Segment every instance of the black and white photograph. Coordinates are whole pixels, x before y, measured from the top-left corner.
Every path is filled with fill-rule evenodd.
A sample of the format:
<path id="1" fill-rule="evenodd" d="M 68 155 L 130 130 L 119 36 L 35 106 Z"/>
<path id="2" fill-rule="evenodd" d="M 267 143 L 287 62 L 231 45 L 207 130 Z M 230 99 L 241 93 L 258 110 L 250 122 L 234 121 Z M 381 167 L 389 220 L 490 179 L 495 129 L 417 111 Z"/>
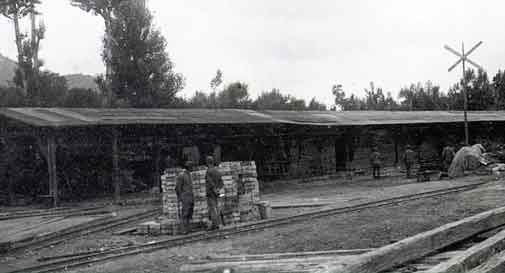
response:
<path id="1" fill-rule="evenodd" d="M 0 0 L 0 273 L 190 273 L 505 273 L 505 3 L 497 0 L 352 0 Z"/>

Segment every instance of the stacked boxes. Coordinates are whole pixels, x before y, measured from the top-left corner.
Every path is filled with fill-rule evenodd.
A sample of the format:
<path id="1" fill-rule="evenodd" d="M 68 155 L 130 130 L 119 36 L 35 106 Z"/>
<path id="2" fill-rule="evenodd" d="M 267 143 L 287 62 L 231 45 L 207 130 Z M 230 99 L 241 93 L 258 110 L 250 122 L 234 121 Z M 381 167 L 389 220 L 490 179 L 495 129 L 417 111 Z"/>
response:
<path id="1" fill-rule="evenodd" d="M 162 184 L 162 199 L 163 213 L 166 218 L 178 221 L 179 217 L 177 198 L 175 190 L 176 180 L 177 176 L 184 172 L 184 169 L 178 168 L 174 168 L 172 169 L 167 169 L 164 173 L 161 178 Z"/>
<path id="2" fill-rule="evenodd" d="M 240 221 L 239 216 L 237 218 L 238 202 L 238 188 L 237 190 L 238 173 L 237 162 L 224 162 L 219 165 L 218 169 L 222 175 L 223 184 L 224 188 L 224 197 L 220 198 L 221 212 L 222 212 L 225 224 L 234 224 Z"/>
<path id="3" fill-rule="evenodd" d="M 194 204 L 193 216 L 192 223 L 203 223 L 208 217 L 208 212 L 206 194 L 206 183 L 205 179 L 206 173 L 206 168 L 202 169 L 192 172 L 191 171 L 191 176 L 193 184 Z"/>
<path id="4" fill-rule="evenodd" d="M 234 224 L 245 221 L 249 221 L 258 219 L 255 203 L 259 202 L 259 186 L 258 182 L 255 162 L 223 162 L 217 168 L 221 172 L 224 186 L 224 197 L 220 198 L 219 203 L 223 216 L 226 225 Z M 180 222 L 178 214 L 178 210 L 177 197 L 175 191 L 176 179 L 185 169 L 176 168 L 174 169 L 167 169 L 161 177 L 163 194 L 163 210 L 164 218 L 159 228 L 162 234 L 174 234 L 178 230 L 177 226 Z M 191 174 L 193 184 L 194 202 L 194 207 L 192 225 L 199 226 L 209 221 L 206 194 L 206 186 L 205 177 L 207 168 L 199 166 Z"/>

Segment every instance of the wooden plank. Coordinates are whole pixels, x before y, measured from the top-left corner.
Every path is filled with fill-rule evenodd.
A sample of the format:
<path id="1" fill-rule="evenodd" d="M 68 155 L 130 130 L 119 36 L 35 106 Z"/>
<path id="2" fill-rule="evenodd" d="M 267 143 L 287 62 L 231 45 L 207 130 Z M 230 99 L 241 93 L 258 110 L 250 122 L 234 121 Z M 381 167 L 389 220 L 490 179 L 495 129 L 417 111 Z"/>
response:
<path id="1" fill-rule="evenodd" d="M 344 262 L 353 257 L 351 256 L 343 256 L 339 255 L 337 256 L 319 256 L 303 258 L 278 259 L 274 260 L 242 261 L 220 262 L 200 264 L 190 264 L 184 265 L 180 268 L 179 272 L 217 272 L 232 269 L 233 272 L 309 272 L 316 269 L 319 264 L 330 260 Z"/>
<path id="2" fill-rule="evenodd" d="M 484 231 L 501 226 L 505 223 L 505 207 L 501 207 L 496 209 L 484 212 L 477 215 L 444 225 L 438 228 L 422 233 L 358 256 L 345 264 L 338 262 L 332 262 L 321 264 L 315 272 L 347 273 L 350 272 L 356 273 L 379 272 L 390 269 L 410 261 L 418 259 L 445 247 Z"/>
<path id="3" fill-rule="evenodd" d="M 154 185 L 158 188 L 160 193 L 161 191 L 161 172 L 160 168 L 161 152 L 160 142 L 158 138 L 154 138 L 153 143 L 153 154 L 154 174 Z"/>
<path id="4" fill-rule="evenodd" d="M 280 209 L 299 208 L 305 208 L 318 207 L 322 207 L 334 204 L 334 202 L 315 202 L 295 203 L 284 203 L 278 202 L 280 203 L 272 203 L 271 206 L 272 209 Z"/>
<path id="5" fill-rule="evenodd" d="M 502 231 L 490 238 L 468 249 L 457 255 L 445 262 L 439 264 L 431 269 L 426 271 L 426 273 L 452 273 L 465 272 L 470 269 L 475 267 L 482 261 L 487 259 L 494 254 L 500 251 L 505 250 L 505 231 Z"/>
<path id="6" fill-rule="evenodd" d="M 468 272 L 471 273 L 498 273 L 505 272 L 505 250 L 494 255 L 484 263 L 476 267 L 470 271 Z"/>
<path id="7" fill-rule="evenodd" d="M 264 254 L 238 255 L 223 255 L 209 256 L 209 259 L 213 262 L 218 260 L 225 261 L 241 261 L 262 260 L 281 259 L 301 257 L 304 258 L 314 256 L 336 256 L 340 255 L 344 256 L 361 254 L 373 250 L 375 250 L 371 248 L 366 249 L 360 249 L 338 250 L 322 251 L 300 252 L 272 253 Z"/>

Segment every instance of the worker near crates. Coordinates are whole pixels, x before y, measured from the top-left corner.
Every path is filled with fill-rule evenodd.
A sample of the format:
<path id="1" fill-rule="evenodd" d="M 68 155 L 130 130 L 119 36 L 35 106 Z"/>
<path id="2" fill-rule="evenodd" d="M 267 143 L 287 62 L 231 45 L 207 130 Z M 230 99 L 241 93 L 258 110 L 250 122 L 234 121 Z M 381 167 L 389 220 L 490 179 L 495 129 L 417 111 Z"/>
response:
<path id="1" fill-rule="evenodd" d="M 213 156 L 208 156 L 206 159 L 206 163 L 208 168 L 206 174 L 205 178 L 206 182 L 206 193 L 208 208 L 209 217 L 211 221 L 211 225 L 210 230 L 217 229 L 223 224 L 221 220 L 221 214 L 218 202 L 219 198 L 222 193 L 223 185 L 222 176 L 218 169 L 215 166 L 215 162 Z"/>
<path id="2" fill-rule="evenodd" d="M 406 178 L 410 178 L 411 176 L 411 171 L 412 167 L 415 163 L 416 159 L 416 153 L 412 150 L 411 146 L 407 144 L 406 147 L 406 149 L 403 156 L 403 161 L 405 165 L 406 171 Z"/>
<path id="3" fill-rule="evenodd" d="M 184 234 L 188 234 L 191 230 L 190 223 L 193 215 L 194 203 L 194 198 L 192 181 L 190 172 L 192 171 L 193 165 L 192 161 L 188 160 L 185 163 L 186 170 L 182 173 L 176 178 L 176 192 L 179 206 L 178 207 L 179 213 L 179 217 L 182 221 L 182 228 Z"/>

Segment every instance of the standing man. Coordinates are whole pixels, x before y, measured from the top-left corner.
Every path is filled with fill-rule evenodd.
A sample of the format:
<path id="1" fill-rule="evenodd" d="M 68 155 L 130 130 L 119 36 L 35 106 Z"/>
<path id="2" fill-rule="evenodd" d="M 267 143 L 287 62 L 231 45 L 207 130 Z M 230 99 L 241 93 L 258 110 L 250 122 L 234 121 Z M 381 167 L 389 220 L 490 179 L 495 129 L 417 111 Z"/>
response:
<path id="1" fill-rule="evenodd" d="M 375 145 L 372 150 L 373 151 L 370 157 L 370 161 L 372 168 L 373 179 L 379 179 L 380 177 L 381 159 L 381 155 L 378 151 L 378 149 Z"/>
<path id="2" fill-rule="evenodd" d="M 404 153 L 403 160 L 405 165 L 406 171 L 406 178 L 410 178 L 411 176 L 411 169 L 412 167 L 415 163 L 415 159 L 416 155 L 414 151 L 412 150 L 410 145 L 406 145 L 406 149 Z"/>
<path id="3" fill-rule="evenodd" d="M 206 174 L 206 192 L 209 216 L 212 223 L 211 230 L 218 229 L 222 225 L 221 216 L 220 210 L 218 204 L 218 200 L 220 192 L 223 187 L 223 183 L 221 174 L 215 166 L 214 158 L 211 156 L 206 157 L 206 163 L 208 167 Z"/>
<path id="4" fill-rule="evenodd" d="M 442 153 L 442 160 L 443 170 L 444 172 L 448 172 L 448 170 L 453 160 L 455 155 L 455 151 L 453 147 L 450 145 L 448 145 L 444 147 Z"/>
<path id="5" fill-rule="evenodd" d="M 179 204 L 183 203 L 182 204 L 182 209 L 181 213 L 183 233 L 187 234 L 191 231 L 190 224 L 193 215 L 194 203 L 193 187 L 190 173 L 193 167 L 193 162 L 188 160 L 185 164 L 186 170 L 176 178 L 176 192 Z"/>

